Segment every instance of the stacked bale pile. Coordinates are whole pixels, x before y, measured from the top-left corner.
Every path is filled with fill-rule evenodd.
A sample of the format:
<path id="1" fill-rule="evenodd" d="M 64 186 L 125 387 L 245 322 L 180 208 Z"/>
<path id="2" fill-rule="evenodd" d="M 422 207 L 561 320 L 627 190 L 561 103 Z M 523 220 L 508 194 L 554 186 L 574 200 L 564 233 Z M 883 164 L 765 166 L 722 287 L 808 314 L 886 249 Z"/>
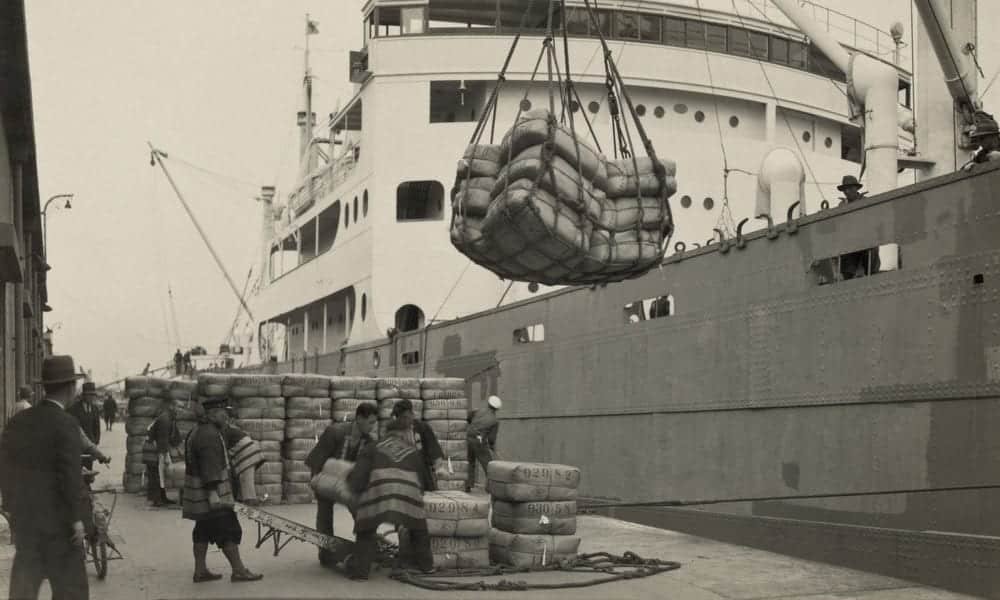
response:
<path id="1" fill-rule="evenodd" d="M 580 476 L 579 468 L 558 464 L 520 463 L 504 461 L 493 461 L 489 463 L 487 488 L 493 501 L 492 527 L 489 537 L 490 558 L 494 562 L 519 567 L 542 566 L 575 557 L 579 547 L 580 538 L 576 536 L 576 499 Z"/>
<path id="2" fill-rule="evenodd" d="M 435 566 L 439 568 L 455 569 L 488 567 L 490 563 L 489 542 L 489 500 L 484 497 L 475 497 L 460 491 L 440 491 L 426 493 L 423 497 Z"/>
<path id="3" fill-rule="evenodd" d="M 283 469 L 281 448 L 284 435 L 285 401 L 282 395 L 282 375 L 234 375 L 228 379 L 228 392 L 236 414 L 235 426 L 246 432 L 251 439 L 259 443 L 265 461 L 255 472 L 254 478 L 257 498 L 261 500 L 267 499 L 278 502 L 282 495 L 282 479 Z"/>
<path id="4" fill-rule="evenodd" d="M 433 378 L 420 380 L 420 391 L 423 404 L 423 418 L 434 431 L 438 438 L 444 454 L 449 460 L 450 472 L 438 476 L 438 490 L 463 490 L 468 477 L 467 446 L 465 434 L 467 429 L 468 403 L 465 391 L 465 381 L 460 378 Z"/>
<path id="5" fill-rule="evenodd" d="M 354 421 L 356 408 L 363 402 L 369 402 L 377 404 L 376 393 L 376 380 L 372 378 L 356 377 L 338 377 L 331 377 L 332 420 L 338 422 L 350 422 Z M 376 427 L 370 434 L 374 439 L 378 440 L 378 431 Z"/>
<path id="6" fill-rule="evenodd" d="M 137 493 L 145 490 L 145 467 L 142 456 L 142 449 L 147 437 L 147 430 L 155 418 L 160 402 L 159 398 L 149 395 L 149 377 L 141 376 L 127 377 L 125 384 L 125 393 L 129 400 L 125 425 L 127 435 L 126 442 L 126 457 L 123 476 L 123 487 L 127 493 Z"/>
<path id="7" fill-rule="evenodd" d="M 197 384 L 193 381 L 179 379 L 170 381 L 166 393 L 174 400 L 176 424 L 180 435 L 181 442 L 179 447 L 171 453 L 172 463 L 167 469 L 164 484 L 168 498 L 179 502 L 180 492 L 184 487 L 185 467 L 184 457 L 185 449 L 185 442 L 189 433 L 197 426 L 197 415 L 194 405 L 198 402 L 197 395 Z"/>
<path id="8" fill-rule="evenodd" d="M 315 375 L 290 375 L 285 377 L 282 383 L 282 394 L 285 400 L 285 416 L 284 441 L 282 449 L 283 465 L 283 498 L 287 503 L 311 503 L 315 497 L 309 484 L 311 479 L 309 467 L 303 462 L 331 420 L 331 378 Z"/>
<path id="9" fill-rule="evenodd" d="M 409 399 L 413 405 L 413 413 L 416 418 L 422 418 L 422 407 L 420 378 L 378 378 L 376 382 L 376 394 L 379 410 L 379 438 L 384 437 L 384 428 L 392 418 L 392 409 L 400 399 Z"/>

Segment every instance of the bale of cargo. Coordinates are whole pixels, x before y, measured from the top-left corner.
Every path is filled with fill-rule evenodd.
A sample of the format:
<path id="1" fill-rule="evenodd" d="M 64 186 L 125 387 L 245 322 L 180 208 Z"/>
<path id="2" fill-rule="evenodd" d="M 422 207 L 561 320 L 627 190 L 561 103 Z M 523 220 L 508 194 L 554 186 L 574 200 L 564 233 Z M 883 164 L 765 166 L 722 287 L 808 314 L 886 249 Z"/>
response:
<path id="1" fill-rule="evenodd" d="M 230 382 L 230 396 L 234 399 L 253 397 L 263 397 L 270 398 L 282 396 L 282 382 L 285 376 L 279 375 L 249 374 L 239 374 L 232 376 Z"/>
<path id="2" fill-rule="evenodd" d="M 232 376 L 226 374 L 208 373 L 198 374 L 198 395 L 213 398 L 229 396 Z"/>
<path id="3" fill-rule="evenodd" d="M 335 400 L 345 398 L 375 400 L 376 382 L 375 378 L 357 377 L 331 377 L 331 390 L 330 397 Z"/>
<path id="4" fill-rule="evenodd" d="M 126 433 L 129 435 L 146 435 L 148 429 L 154 420 L 154 416 L 129 416 L 126 420 L 125 425 Z"/>
<path id="5" fill-rule="evenodd" d="M 480 144 L 467 146 L 456 167 L 457 178 L 464 180 L 471 178 L 487 177 L 495 178 L 498 174 L 502 165 L 503 156 L 501 147 L 496 145 Z"/>
<path id="6" fill-rule="evenodd" d="M 487 471 L 487 490 L 495 499 L 514 502 L 521 502 L 575 500 L 580 480 L 580 470 L 575 467 L 558 464 L 534 463 L 524 463 L 494 460 L 490 462 Z"/>
<path id="7" fill-rule="evenodd" d="M 467 410 L 469 402 L 465 396 L 450 398 L 440 398 L 428 399 L 423 401 L 423 407 L 425 411 L 430 410 Z"/>
<path id="8" fill-rule="evenodd" d="M 284 481 L 282 484 L 282 497 L 285 502 L 289 504 L 307 504 L 314 501 L 314 496 L 308 483 Z"/>
<path id="9" fill-rule="evenodd" d="M 468 418 L 468 411 L 465 409 L 427 409 L 425 403 L 422 418 L 425 421 L 457 421 L 466 422 Z"/>
<path id="10" fill-rule="evenodd" d="M 323 432 L 326 427 L 329 423 L 329 420 L 289 418 L 285 422 L 285 441 L 302 439 L 315 441 Z"/>
<path id="11" fill-rule="evenodd" d="M 132 376 L 125 379 L 125 395 L 130 399 L 136 398 L 149 395 L 147 392 L 148 380 L 149 378 L 145 376 Z"/>
<path id="12" fill-rule="evenodd" d="M 468 423 L 464 420 L 434 420 L 426 422 L 434 432 L 439 440 L 465 440 Z"/>
<path id="13" fill-rule="evenodd" d="M 492 528 L 489 535 L 489 554 L 492 562 L 521 568 L 541 567 L 576 558 L 579 549 L 580 538 L 576 536 L 546 535 L 535 535 L 511 533 Z"/>
<path id="14" fill-rule="evenodd" d="M 488 567 L 490 563 L 489 548 L 489 538 L 486 534 L 478 537 L 463 537 L 459 538 L 430 536 L 431 550 L 435 567 L 441 569 L 460 569 L 483 568 Z M 399 546 L 401 555 L 412 555 L 413 551 L 409 532 L 404 529 L 399 532 Z"/>
<path id="15" fill-rule="evenodd" d="M 285 397 L 285 419 L 308 419 L 329 421 L 331 417 L 332 400 L 327 397 Z"/>
<path id="16" fill-rule="evenodd" d="M 424 401 L 442 399 L 461 399 L 466 398 L 466 393 L 464 389 L 458 390 L 443 390 L 427 389 L 421 388 L 421 397 Z"/>
<path id="17" fill-rule="evenodd" d="M 147 381 L 146 388 L 147 394 L 150 396 L 160 398 L 164 398 L 168 396 L 172 380 L 166 378 L 156 377 L 149 377 Z"/>
<path id="18" fill-rule="evenodd" d="M 396 404 L 403 399 L 399 398 L 386 398 L 379 401 L 379 420 L 388 420 L 392 418 L 392 411 Z M 423 412 L 423 401 L 418 399 L 409 401 L 412 403 L 414 417 L 421 420 Z"/>
<path id="19" fill-rule="evenodd" d="M 468 476 L 468 463 L 464 456 L 459 459 L 446 454 L 445 470 L 437 476 L 439 482 L 448 480 L 463 481 L 467 480 Z"/>
<path id="20" fill-rule="evenodd" d="M 255 488 L 258 500 L 260 500 L 274 503 L 281 500 L 283 491 L 282 484 L 280 483 L 260 484 L 255 483 Z"/>
<path id="21" fill-rule="evenodd" d="M 178 423 L 183 422 L 196 422 L 198 413 L 196 408 L 197 400 L 174 400 L 174 416 Z"/>
<path id="22" fill-rule="evenodd" d="M 287 398 L 294 397 L 307 397 L 330 398 L 331 382 L 329 377 L 319 375 L 303 374 L 294 374 L 285 376 L 282 382 L 282 396 Z"/>
<path id="23" fill-rule="evenodd" d="M 488 498 L 475 496 L 459 491 L 437 491 L 424 493 L 424 504 L 429 534 L 433 537 L 482 537 L 488 535 L 490 504 Z"/>
<path id="24" fill-rule="evenodd" d="M 302 461 L 296 460 L 283 460 L 283 481 L 297 483 L 309 483 L 312 478 L 309 467 Z"/>
<path id="25" fill-rule="evenodd" d="M 281 461 L 265 461 L 256 469 L 254 478 L 255 484 L 262 485 L 278 485 L 280 490 L 280 486 L 282 482 L 283 465 Z M 277 497 L 280 498 L 280 491 Z"/>
<path id="26" fill-rule="evenodd" d="M 147 437 L 148 436 L 144 435 L 128 435 L 126 439 L 126 455 L 138 455 L 142 453 L 142 449 Z"/>
<path id="27" fill-rule="evenodd" d="M 478 218 L 484 218 L 492 199 L 492 191 L 497 181 L 495 177 L 474 177 L 467 180 L 462 178 L 453 190 L 452 205 L 461 205 L 464 216 Z"/>
<path id="28" fill-rule="evenodd" d="M 352 506 L 356 501 L 356 497 L 347 482 L 347 477 L 355 463 L 335 458 L 331 458 L 326 461 L 321 472 L 310 480 L 310 485 L 316 497 L 329 501 Z"/>
<path id="29" fill-rule="evenodd" d="M 197 399 L 197 382 L 188 380 L 171 380 L 168 395 L 175 400 L 180 401 L 192 401 Z"/>
<path id="30" fill-rule="evenodd" d="M 123 474 L 122 482 L 124 491 L 127 493 L 139 493 L 145 491 L 145 486 L 144 475 L 129 474 L 126 470 Z"/>
<path id="31" fill-rule="evenodd" d="M 420 400 L 421 385 L 420 380 L 416 378 L 378 378 L 376 381 L 376 399 L 381 400 L 389 398 L 402 398 L 414 400 Z"/>
<path id="32" fill-rule="evenodd" d="M 140 396 L 129 400 L 127 412 L 129 417 L 154 417 L 159 413 L 162 400 L 159 398 L 148 396 Z"/>
<path id="33" fill-rule="evenodd" d="M 461 209 L 458 205 L 454 205 L 450 230 L 450 238 L 454 247 L 478 264 L 489 267 L 492 263 L 494 251 L 488 239 L 483 236 L 483 217 L 475 217 L 461 213 Z"/>
<path id="34" fill-rule="evenodd" d="M 257 441 L 261 441 L 268 440 L 281 442 L 284 438 L 284 430 L 285 424 L 283 419 L 237 419 L 234 424 L 246 433 L 253 439 Z"/>
<path id="35" fill-rule="evenodd" d="M 443 378 L 424 378 L 420 380 L 420 384 L 422 395 L 424 391 L 432 392 L 439 391 L 455 391 L 464 392 L 466 388 L 466 384 L 465 379 L 454 377 L 447 377 Z M 463 395 L 458 397 L 464 397 L 464 393 Z"/>
<path id="36" fill-rule="evenodd" d="M 565 160 L 557 155 L 547 159 L 542 146 L 532 146 L 521 152 L 509 163 L 503 167 L 497 178 L 492 194 L 495 199 L 503 195 L 515 182 L 522 181 L 532 182 L 530 189 L 540 188 L 590 222 L 600 222 L 608 203 L 605 192 L 596 186 Z"/>
<path id="37" fill-rule="evenodd" d="M 505 164 L 530 148 L 546 145 L 551 147 L 553 155 L 573 165 L 585 179 L 592 181 L 602 189 L 607 185 L 607 168 L 605 158 L 586 142 L 573 135 L 572 129 L 558 120 L 552 113 L 545 109 L 536 109 L 523 113 L 512 128 L 504 136 L 500 149 L 501 159 Z"/>
<path id="38" fill-rule="evenodd" d="M 372 402 L 374 401 L 349 398 L 333 399 L 332 410 L 332 420 L 336 422 L 349 422 L 354 420 L 357 408 L 361 404 L 365 402 Z"/>
<path id="39" fill-rule="evenodd" d="M 236 413 L 237 419 L 243 420 L 256 419 L 284 419 L 286 415 L 285 412 L 285 399 L 281 397 L 264 397 L 254 396 L 252 397 L 233 398 L 232 404 Z"/>
<path id="40" fill-rule="evenodd" d="M 282 444 L 282 457 L 287 460 L 291 460 L 304 461 L 316 443 L 315 438 L 306 438 L 304 439 L 286 439 Z"/>
<path id="41" fill-rule="evenodd" d="M 576 519 L 577 509 L 576 501 L 558 501 L 512 502 L 494 499 L 493 504 L 492 524 L 495 528 L 510 533 L 558 535 L 572 535 L 576 533 L 577 523 Z"/>
<path id="42" fill-rule="evenodd" d="M 607 182 L 604 188 L 608 198 L 637 198 L 638 196 L 659 198 L 660 191 L 660 184 L 656 172 L 657 166 L 651 157 L 634 157 L 606 162 Z M 659 167 L 663 173 L 667 196 L 674 194 L 677 188 L 676 179 L 676 163 L 668 160 L 659 159 Z M 664 219 L 668 216 L 663 214 Z"/>
<path id="43" fill-rule="evenodd" d="M 281 450 L 282 442 L 277 441 L 265 440 L 263 441 L 258 441 L 264 458 L 265 462 L 280 462 L 282 458 Z"/>
<path id="44" fill-rule="evenodd" d="M 437 487 L 439 491 L 464 491 L 467 481 L 465 480 L 441 480 L 437 482 Z"/>
<path id="45" fill-rule="evenodd" d="M 450 457 L 454 461 L 464 461 L 467 457 L 467 442 L 465 438 L 461 439 L 438 440 L 443 453 L 446 457 Z"/>

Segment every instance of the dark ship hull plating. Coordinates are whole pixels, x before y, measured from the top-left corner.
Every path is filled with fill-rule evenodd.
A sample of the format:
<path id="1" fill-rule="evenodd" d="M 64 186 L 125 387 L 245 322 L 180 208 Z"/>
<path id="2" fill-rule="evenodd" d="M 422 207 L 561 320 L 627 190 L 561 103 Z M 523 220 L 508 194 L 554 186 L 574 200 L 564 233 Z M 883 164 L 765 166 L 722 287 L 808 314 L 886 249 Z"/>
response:
<path id="1" fill-rule="evenodd" d="M 1000 489 L 941 490 L 1000 483 L 1000 191 L 1000 164 L 946 176 L 818 213 L 750 235 L 727 249 L 716 245 L 671 257 L 662 267 L 637 280 L 595 289 L 568 289 L 375 343 L 347 347 L 340 352 L 266 367 L 268 371 L 385 376 L 454 376 L 468 378 L 471 403 L 481 405 L 492 392 L 505 399 L 500 446 L 505 458 L 569 463 L 583 467 L 582 495 L 605 502 L 644 502 L 679 499 L 736 499 L 921 490 L 925 491 L 805 500 L 735 502 L 698 509 L 612 508 L 613 516 L 887 574 L 976 594 L 1000 595 Z M 819 285 L 829 258 L 885 244 L 898 244 L 899 269 L 871 276 Z M 629 321 L 626 304 L 671 295 L 674 309 L 670 317 Z M 545 341 L 520 343 L 518 329 L 543 324 Z"/>

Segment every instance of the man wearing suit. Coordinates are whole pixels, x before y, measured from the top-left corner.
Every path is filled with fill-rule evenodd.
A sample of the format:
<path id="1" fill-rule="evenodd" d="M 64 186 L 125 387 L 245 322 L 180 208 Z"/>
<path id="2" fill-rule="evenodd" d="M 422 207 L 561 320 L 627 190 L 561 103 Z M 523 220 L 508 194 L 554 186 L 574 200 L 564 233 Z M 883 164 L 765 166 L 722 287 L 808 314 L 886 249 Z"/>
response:
<path id="1" fill-rule="evenodd" d="M 68 413 L 75 417 L 81 428 L 94 445 L 99 445 L 101 434 L 101 421 L 100 408 L 97 403 L 96 388 L 94 382 L 83 382 L 82 387 L 82 392 L 80 400 L 67 409 Z M 83 463 L 88 469 L 92 468 L 92 460 L 89 464 Z"/>
<path id="2" fill-rule="evenodd" d="M 320 472 L 328 459 L 337 458 L 353 462 L 357 460 L 358 453 L 363 446 L 374 441 L 370 435 L 378 421 L 378 409 L 374 403 L 360 403 L 356 410 L 354 422 L 335 423 L 328 426 L 320 437 L 316 445 L 310 452 L 305 461 L 313 477 Z M 317 498 L 316 530 L 322 533 L 333 536 L 333 522 L 334 502 Z M 330 562 L 330 551 L 322 548 L 318 551 L 320 563 L 326 566 L 333 566 Z"/>
<path id="3" fill-rule="evenodd" d="M 35 406 L 20 412 L 11 419 L 0 440 L 0 485 L 4 511 L 11 515 L 11 524 L 15 539 L 15 555 L 11 569 L 9 597 L 16 600 L 37 599 L 42 580 L 48 578 L 55 598 L 66 600 L 89 599 L 89 592 L 84 553 L 85 528 L 83 522 L 81 462 L 82 447 L 80 430 L 76 420 L 64 410 L 75 398 L 77 377 L 71 356 L 64 355 L 45 358 L 42 368 L 42 381 L 47 398 Z"/>

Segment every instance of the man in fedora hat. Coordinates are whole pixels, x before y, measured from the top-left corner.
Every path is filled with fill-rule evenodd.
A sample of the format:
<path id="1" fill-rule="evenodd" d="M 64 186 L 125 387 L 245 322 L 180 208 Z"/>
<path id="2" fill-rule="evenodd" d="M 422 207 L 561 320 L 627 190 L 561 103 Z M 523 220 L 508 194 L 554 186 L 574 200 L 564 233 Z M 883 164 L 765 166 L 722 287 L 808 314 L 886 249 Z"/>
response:
<path id="1" fill-rule="evenodd" d="M 197 426 L 188 436 L 185 443 L 185 482 L 182 498 L 183 517 L 195 521 L 192 537 L 195 566 L 193 581 L 197 583 L 221 579 L 221 575 L 209 571 L 207 564 L 208 545 L 215 544 L 220 548 L 230 564 L 232 571 L 231 582 L 250 582 L 262 579 L 262 575 L 253 573 L 243 563 L 238 549 L 242 538 L 242 529 L 234 511 L 234 500 L 232 473 L 224 437 L 229 417 L 226 398 L 202 398 L 204 413 Z"/>
<path id="2" fill-rule="evenodd" d="M 96 387 L 93 382 L 87 381 L 82 384 L 82 391 L 80 400 L 66 410 L 76 418 L 87 437 L 96 445 L 100 444 L 101 430 L 101 409 L 97 402 Z M 84 464 L 89 470 L 93 464 Z"/>
<path id="3" fill-rule="evenodd" d="M 979 164 L 996 161 L 1000 161 L 1000 128 L 991 115 L 982 111 L 977 111 L 974 118 L 974 129 L 969 135 L 970 141 L 980 145 L 968 165 Z"/>
<path id="4" fill-rule="evenodd" d="M 45 358 L 42 368 L 42 381 L 47 399 L 13 416 L 0 440 L 0 485 L 4 511 L 11 515 L 11 526 L 15 536 L 15 555 L 11 569 L 9 597 L 16 599 L 37 599 L 42 579 L 49 579 L 54 598 L 68 600 L 89 599 L 89 591 L 84 552 L 85 529 L 83 522 L 81 459 L 83 449 L 79 425 L 64 409 L 74 401 L 78 376 L 75 372 L 72 356 L 62 355 Z"/>
<path id="5" fill-rule="evenodd" d="M 14 412 L 15 414 L 32 406 L 31 401 L 34 394 L 32 388 L 26 385 L 22 385 L 19 389 L 19 400 L 15 403 Z"/>
<path id="6" fill-rule="evenodd" d="M 842 199 L 848 203 L 862 199 L 867 195 L 867 192 L 862 192 L 860 191 L 863 186 L 853 175 L 847 175 L 842 178 L 842 183 L 836 188 L 845 194 Z"/>

